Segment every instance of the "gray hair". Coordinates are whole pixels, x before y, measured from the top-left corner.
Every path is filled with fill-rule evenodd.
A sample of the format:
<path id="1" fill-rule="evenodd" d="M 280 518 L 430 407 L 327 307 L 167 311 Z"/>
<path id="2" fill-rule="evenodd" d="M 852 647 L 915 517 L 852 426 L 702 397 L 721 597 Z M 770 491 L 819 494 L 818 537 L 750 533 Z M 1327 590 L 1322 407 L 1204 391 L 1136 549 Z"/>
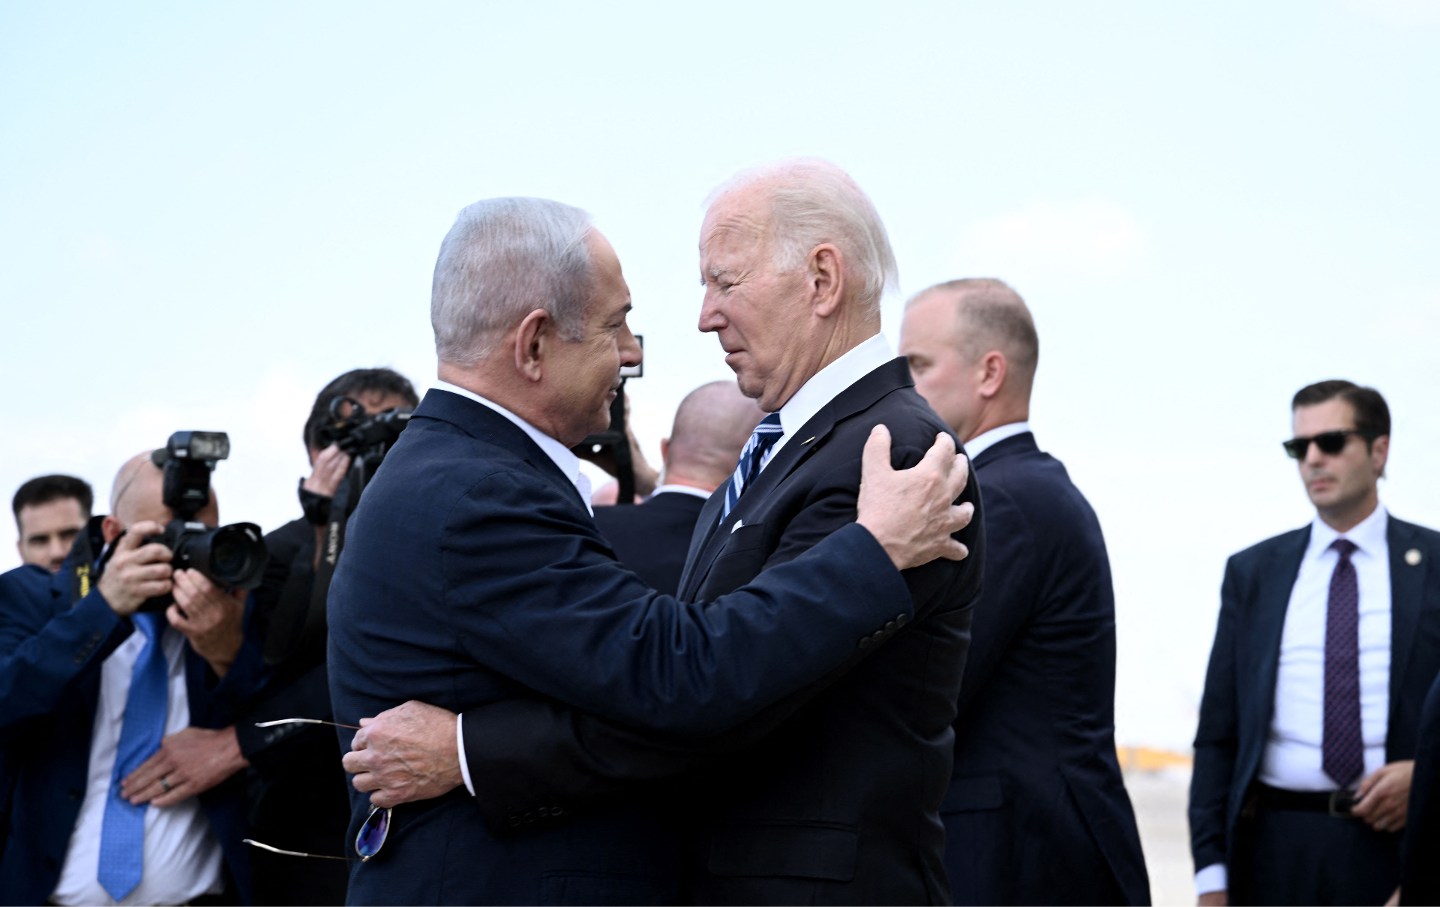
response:
<path id="1" fill-rule="evenodd" d="M 848 277 L 857 279 L 858 287 L 851 298 L 877 316 L 884 292 L 898 289 L 898 268 L 886 230 L 872 202 L 847 173 L 832 163 L 818 158 L 794 158 L 756 167 L 737 174 L 713 192 L 709 202 L 742 189 L 764 187 L 770 200 L 770 243 L 775 267 L 788 270 L 802 267 L 811 251 L 823 242 L 835 244 L 847 264 Z"/>
<path id="2" fill-rule="evenodd" d="M 591 284 L 593 264 L 586 238 L 593 226 L 590 216 L 580 209 L 554 201 L 535 198 L 500 198 L 481 200 L 463 209 L 442 243 L 433 274 L 431 314 L 438 360 L 470 366 L 486 357 L 505 332 L 538 307 L 551 314 L 564 340 L 579 340 L 583 335 L 583 322 Z"/>

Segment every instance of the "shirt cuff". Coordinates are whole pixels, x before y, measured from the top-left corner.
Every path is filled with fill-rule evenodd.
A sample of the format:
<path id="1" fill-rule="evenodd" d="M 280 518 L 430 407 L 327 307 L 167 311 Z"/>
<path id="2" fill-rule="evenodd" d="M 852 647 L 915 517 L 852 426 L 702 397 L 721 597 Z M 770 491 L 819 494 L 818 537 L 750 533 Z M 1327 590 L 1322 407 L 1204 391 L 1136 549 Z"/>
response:
<path id="1" fill-rule="evenodd" d="M 1222 863 L 1217 863 L 1205 867 L 1196 873 L 1195 880 L 1197 896 L 1228 889 L 1228 878 L 1226 865 Z"/>
<path id="2" fill-rule="evenodd" d="M 457 714 L 456 731 L 457 753 L 464 785 L 471 796 L 476 796 L 468 769 L 468 763 L 464 747 L 463 724 L 463 714 Z"/>

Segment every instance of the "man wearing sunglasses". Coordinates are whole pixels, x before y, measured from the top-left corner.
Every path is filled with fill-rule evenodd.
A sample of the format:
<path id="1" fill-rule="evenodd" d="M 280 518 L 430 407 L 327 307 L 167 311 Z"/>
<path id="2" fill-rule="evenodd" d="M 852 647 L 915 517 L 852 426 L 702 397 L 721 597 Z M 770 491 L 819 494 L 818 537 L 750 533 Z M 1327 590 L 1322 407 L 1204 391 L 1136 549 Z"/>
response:
<path id="1" fill-rule="evenodd" d="M 1389 453 L 1390 415 L 1379 392 L 1338 379 L 1303 387 L 1292 400 L 1294 438 L 1284 443 L 1317 515 L 1309 526 L 1274 537 L 1233 556 L 1226 568 L 1218 625 L 1201 702 L 1189 811 L 1200 904 L 1382 903 L 1396 887 L 1420 712 L 1426 692 L 1440 667 L 1440 533 L 1392 518 L 1378 500 L 1378 487 Z"/>

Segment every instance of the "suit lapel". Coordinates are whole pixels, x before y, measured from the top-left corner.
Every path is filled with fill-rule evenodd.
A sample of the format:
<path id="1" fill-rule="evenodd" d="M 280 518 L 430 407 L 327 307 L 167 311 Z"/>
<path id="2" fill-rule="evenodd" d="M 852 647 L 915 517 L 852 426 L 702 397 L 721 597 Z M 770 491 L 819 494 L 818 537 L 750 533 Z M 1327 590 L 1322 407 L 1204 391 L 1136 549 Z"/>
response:
<path id="1" fill-rule="evenodd" d="M 1425 578 L 1432 552 L 1427 550 L 1421 537 L 1407 524 L 1390 517 L 1386 519 L 1392 601 L 1391 624 L 1391 663 L 1389 689 L 1390 703 L 1390 722 L 1394 721 L 1402 697 L 1406 691 L 1404 681 L 1418 634 L 1421 606 L 1424 599 Z"/>
<path id="2" fill-rule="evenodd" d="M 681 598 L 691 600 L 739 522 L 750 523 L 750 517 L 763 506 L 764 498 L 777 487 L 827 442 L 836 425 L 866 410 L 895 389 L 912 385 L 905 359 L 896 358 L 876 368 L 846 388 L 792 434 L 742 495 L 736 506 L 722 523 L 718 519 L 725 486 L 721 486 L 707 503 L 700 516 L 681 583 Z"/>

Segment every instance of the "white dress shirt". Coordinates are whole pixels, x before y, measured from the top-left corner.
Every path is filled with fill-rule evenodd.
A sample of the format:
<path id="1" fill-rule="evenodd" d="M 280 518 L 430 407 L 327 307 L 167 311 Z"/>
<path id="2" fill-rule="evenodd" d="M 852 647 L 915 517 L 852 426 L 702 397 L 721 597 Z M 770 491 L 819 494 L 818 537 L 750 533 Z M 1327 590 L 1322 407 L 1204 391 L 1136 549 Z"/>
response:
<path id="1" fill-rule="evenodd" d="M 1032 431 L 1027 420 L 999 426 L 982 433 L 969 441 L 964 442 L 965 453 L 972 461 L 987 449 L 1002 441 L 1023 433 Z"/>
<path id="2" fill-rule="evenodd" d="M 1259 772 L 1259 781 L 1278 788 L 1307 791 L 1333 791 L 1336 783 L 1323 772 L 1321 750 L 1324 710 L 1324 670 L 1325 636 L 1330 580 L 1340 555 L 1329 547 L 1341 535 L 1318 518 L 1312 526 L 1311 534 L 1287 608 L 1281 645 L 1270 731 Z M 1359 661 L 1362 733 L 1365 745 L 1365 775 L 1384 765 L 1389 696 L 1392 613 L 1386 512 L 1383 506 L 1342 536 L 1358 546 L 1352 557 L 1359 589 Z"/>
<path id="3" fill-rule="evenodd" d="M 760 470 L 787 444 L 806 422 L 850 386 L 877 368 L 895 358 L 892 348 L 883 335 L 878 333 L 842 355 L 813 376 L 782 405 L 779 414 L 783 435 L 762 457 Z M 796 443 L 803 443 L 808 439 L 800 438 Z"/>
<path id="4" fill-rule="evenodd" d="M 68 845 L 59 881 L 51 900 L 62 905 L 181 904 L 207 893 L 222 891 L 221 850 L 197 798 L 192 797 L 170 807 L 149 806 L 144 813 L 143 876 L 136 888 L 122 901 L 116 902 L 97 880 L 103 820 L 134 666 L 145 644 L 145 635 L 137 629 L 102 662 L 100 691 L 94 722 L 85 795 Z M 173 734 L 190 725 L 185 669 L 185 638 L 165 625 L 161 637 L 168 668 L 168 697 L 164 734 Z"/>

